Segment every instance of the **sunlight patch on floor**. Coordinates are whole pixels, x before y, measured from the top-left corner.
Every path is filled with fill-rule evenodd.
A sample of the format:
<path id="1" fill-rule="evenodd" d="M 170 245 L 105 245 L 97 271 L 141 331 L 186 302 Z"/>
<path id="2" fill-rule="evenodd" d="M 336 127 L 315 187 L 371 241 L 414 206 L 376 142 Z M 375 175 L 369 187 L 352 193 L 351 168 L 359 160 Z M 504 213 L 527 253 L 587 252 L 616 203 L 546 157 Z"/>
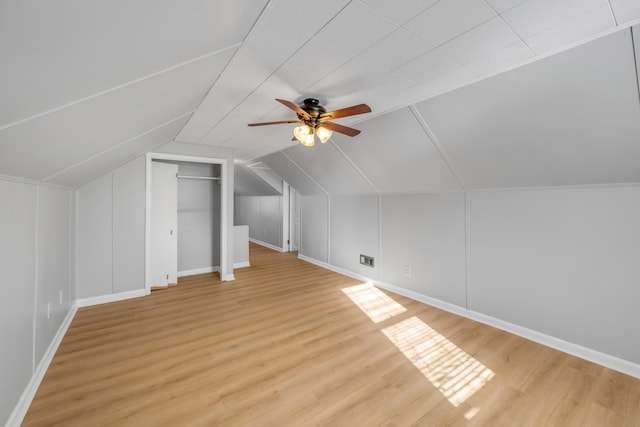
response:
<path id="1" fill-rule="evenodd" d="M 381 330 L 389 339 L 453 405 L 457 407 L 487 383 L 496 374 L 481 363 L 458 347 L 421 320 L 414 316 Z"/>
<path id="2" fill-rule="evenodd" d="M 374 323 L 377 323 L 407 311 L 407 309 L 374 286 L 369 282 L 363 284 L 341 289 Z"/>

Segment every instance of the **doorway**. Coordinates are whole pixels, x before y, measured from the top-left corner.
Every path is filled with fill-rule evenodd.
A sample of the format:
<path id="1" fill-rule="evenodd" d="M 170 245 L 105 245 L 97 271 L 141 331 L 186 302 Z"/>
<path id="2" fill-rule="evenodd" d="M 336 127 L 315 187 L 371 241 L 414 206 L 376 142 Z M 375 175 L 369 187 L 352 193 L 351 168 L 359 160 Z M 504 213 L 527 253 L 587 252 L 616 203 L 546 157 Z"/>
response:
<path id="1" fill-rule="evenodd" d="M 216 248 L 219 252 L 220 281 L 233 280 L 233 266 L 228 266 L 229 254 L 228 242 L 229 242 L 228 202 L 227 198 L 229 193 L 227 174 L 227 159 L 221 159 L 158 153 L 147 153 L 146 204 L 146 232 L 145 255 L 145 288 L 146 294 L 150 293 L 153 284 L 152 261 L 152 225 L 153 187 L 152 164 L 153 160 L 176 162 L 203 163 L 213 165 L 219 165 L 220 196 L 219 201 L 219 227 L 215 227 L 216 233 L 210 233 L 212 242 L 219 242 Z M 175 207 L 177 212 L 177 204 Z"/>

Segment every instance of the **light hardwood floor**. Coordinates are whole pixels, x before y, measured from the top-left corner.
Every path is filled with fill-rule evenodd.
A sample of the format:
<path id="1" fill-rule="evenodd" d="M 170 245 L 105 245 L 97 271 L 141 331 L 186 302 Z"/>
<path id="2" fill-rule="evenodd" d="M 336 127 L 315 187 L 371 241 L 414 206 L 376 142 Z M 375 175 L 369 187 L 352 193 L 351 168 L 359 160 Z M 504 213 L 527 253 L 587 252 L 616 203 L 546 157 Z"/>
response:
<path id="1" fill-rule="evenodd" d="M 280 253 L 251 244 L 251 268 L 236 270 L 236 281 L 221 283 L 213 273 L 183 278 L 177 287 L 152 292 L 149 297 L 79 309 L 25 417 L 25 426 L 95 426 L 108 425 L 141 426 L 163 425 L 174 426 L 406 426 L 413 425 L 436 426 L 640 426 L 640 381 L 496 329 L 363 284 L 297 259 L 294 255 Z"/>

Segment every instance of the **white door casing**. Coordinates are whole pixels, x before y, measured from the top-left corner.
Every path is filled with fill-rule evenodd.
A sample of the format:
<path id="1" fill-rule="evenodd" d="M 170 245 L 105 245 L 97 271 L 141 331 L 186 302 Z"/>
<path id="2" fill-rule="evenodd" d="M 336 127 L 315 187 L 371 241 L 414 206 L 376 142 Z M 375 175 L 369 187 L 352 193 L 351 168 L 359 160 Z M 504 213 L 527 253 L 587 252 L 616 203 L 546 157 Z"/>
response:
<path id="1" fill-rule="evenodd" d="M 290 187 L 289 196 L 290 204 L 289 202 L 290 210 L 290 219 L 289 223 L 290 229 L 290 242 L 289 251 L 299 251 L 300 233 L 300 194 L 292 187 Z"/>
<path id="2" fill-rule="evenodd" d="M 229 248 L 229 218 L 233 217 L 231 208 L 229 206 L 228 194 L 232 194 L 232 182 L 233 173 L 228 173 L 229 167 L 229 159 L 195 156 L 164 153 L 160 153 L 148 152 L 146 156 L 146 190 L 145 251 L 145 293 L 150 295 L 151 287 L 151 206 L 153 181 L 152 178 L 152 160 L 162 160 L 218 164 L 221 166 L 220 227 L 220 277 L 222 281 L 230 281 L 234 280 L 233 270 L 232 266 L 228 266 L 228 253 L 232 253 L 232 246 Z"/>

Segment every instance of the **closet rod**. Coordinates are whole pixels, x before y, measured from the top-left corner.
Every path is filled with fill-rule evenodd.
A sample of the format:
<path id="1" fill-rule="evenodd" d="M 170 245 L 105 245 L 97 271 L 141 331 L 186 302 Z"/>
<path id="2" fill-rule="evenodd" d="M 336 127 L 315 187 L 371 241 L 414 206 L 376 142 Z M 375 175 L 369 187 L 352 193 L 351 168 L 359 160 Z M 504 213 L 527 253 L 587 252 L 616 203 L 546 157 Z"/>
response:
<path id="1" fill-rule="evenodd" d="M 220 177 L 199 176 L 194 176 L 182 175 L 176 174 L 176 177 L 179 178 L 194 179 L 213 180 L 220 180 Z"/>

